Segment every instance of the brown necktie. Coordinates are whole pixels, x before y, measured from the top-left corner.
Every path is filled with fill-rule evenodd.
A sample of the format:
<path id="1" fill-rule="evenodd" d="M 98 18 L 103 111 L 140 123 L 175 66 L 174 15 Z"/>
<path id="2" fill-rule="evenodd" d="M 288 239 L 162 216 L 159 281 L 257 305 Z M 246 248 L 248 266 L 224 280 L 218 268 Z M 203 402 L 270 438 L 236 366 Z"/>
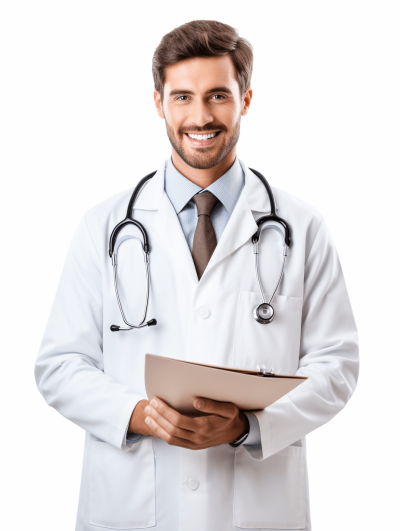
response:
<path id="1" fill-rule="evenodd" d="M 218 202 L 218 198 L 214 196 L 211 192 L 205 190 L 205 192 L 194 195 L 193 200 L 197 206 L 198 214 L 198 220 L 194 236 L 192 254 L 192 255 L 199 280 L 200 279 L 216 247 L 217 243 L 215 233 L 210 218 L 211 212 Z"/>

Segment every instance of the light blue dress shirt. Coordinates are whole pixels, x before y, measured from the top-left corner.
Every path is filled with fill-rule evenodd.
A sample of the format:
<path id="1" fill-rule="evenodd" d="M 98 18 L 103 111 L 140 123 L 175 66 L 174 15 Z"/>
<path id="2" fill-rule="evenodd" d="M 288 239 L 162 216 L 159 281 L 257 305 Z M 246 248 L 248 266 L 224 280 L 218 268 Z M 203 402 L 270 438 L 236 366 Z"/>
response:
<path id="1" fill-rule="evenodd" d="M 171 159 L 169 159 L 166 167 L 165 176 L 165 191 L 173 206 L 176 212 L 186 238 L 190 251 L 192 251 L 194 235 L 198 221 L 197 208 L 193 200 L 193 196 L 206 190 L 210 191 L 219 201 L 212 211 L 210 218 L 218 242 L 228 222 L 244 186 L 244 174 L 239 162 L 238 158 L 227 172 L 208 187 L 203 189 L 182 175 L 174 166 Z"/>
<path id="2" fill-rule="evenodd" d="M 210 218 L 216 236 L 217 244 L 228 222 L 244 186 L 245 180 L 243 170 L 237 157 L 234 163 L 227 172 L 205 189 L 203 189 L 182 175 L 174 166 L 170 157 L 165 171 L 165 191 L 178 217 L 189 247 L 192 252 L 194 234 L 196 229 L 198 219 L 197 208 L 193 200 L 193 196 L 208 190 L 216 196 L 219 201 L 212 211 Z M 249 434 L 243 445 L 256 446 L 258 451 L 261 449 L 261 435 L 257 417 L 251 413 L 245 413 L 249 421 Z M 130 433 L 126 435 L 129 441 L 138 441 L 142 436 Z"/>

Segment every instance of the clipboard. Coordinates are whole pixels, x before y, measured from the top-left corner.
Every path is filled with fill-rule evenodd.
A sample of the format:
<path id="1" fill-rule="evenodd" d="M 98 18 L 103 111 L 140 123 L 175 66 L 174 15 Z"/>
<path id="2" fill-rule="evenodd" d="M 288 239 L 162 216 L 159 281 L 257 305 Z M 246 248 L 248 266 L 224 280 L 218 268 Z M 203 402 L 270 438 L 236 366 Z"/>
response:
<path id="1" fill-rule="evenodd" d="M 204 364 L 150 354 L 146 354 L 145 363 L 145 383 L 147 395 L 149 400 L 157 396 L 174 409 L 187 416 L 199 416 L 203 414 L 192 405 L 196 397 L 201 397 L 223 402 L 232 402 L 241 410 L 245 411 L 262 410 L 277 401 L 305 381 L 307 377 L 271 373 L 263 369 L 257 370 Z"/>

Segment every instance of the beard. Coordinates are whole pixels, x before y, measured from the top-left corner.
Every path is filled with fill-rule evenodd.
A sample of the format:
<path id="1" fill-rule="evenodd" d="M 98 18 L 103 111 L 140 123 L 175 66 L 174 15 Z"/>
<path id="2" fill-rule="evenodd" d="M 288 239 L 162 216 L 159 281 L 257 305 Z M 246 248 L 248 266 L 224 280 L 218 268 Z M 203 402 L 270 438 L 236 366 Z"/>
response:
<path id="1" fill-rule="evenodd" d="M 240 133 L 240 124 L 241 116 L 234 126 L 230 135 L 220 147 L 216 153 L 210 153 L 210 148 L 196 148 L 192 154 L 185 149 L 183 139 L 184 131 L 180 129 L 176 135 L 165 119 L 168 138 L 171 144 L 174 149 L 187 165 L 195 169 L 208 169 L 216 166 L 224 159 L 235 146 L 238 141 Z M 226 126 L 217 127 L 213 124 L 208 124 L 208 130 L 214 130 L 218 129 L 222 132 L 226 132 Z M 207 126 L 195 132 L 206 134 L 207 132 Z M 194 133 L 195 129 L 192 128 L 189 130 Z"/>

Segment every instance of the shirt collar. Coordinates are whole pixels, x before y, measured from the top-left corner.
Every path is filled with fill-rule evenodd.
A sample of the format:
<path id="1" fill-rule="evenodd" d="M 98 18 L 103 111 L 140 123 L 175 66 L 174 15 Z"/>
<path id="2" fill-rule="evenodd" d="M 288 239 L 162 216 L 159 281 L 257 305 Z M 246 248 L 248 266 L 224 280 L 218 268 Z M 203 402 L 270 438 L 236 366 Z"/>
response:
<path id="1" fill-rule="evenodd" d="M 208 187 L 205 189 L 213 193 L 219 200 L 231 215 L 244 185 L 244 172 L 237 157 L 234 163 L 228 171 Z M 170 157 L 166 165 L 165 176 L 165 190 L 177 214 L 179 214 L 184 207 L 192 198 L 196 194 L 204 190 L 203 189 L 182 175 L 174 166 Z"/>

